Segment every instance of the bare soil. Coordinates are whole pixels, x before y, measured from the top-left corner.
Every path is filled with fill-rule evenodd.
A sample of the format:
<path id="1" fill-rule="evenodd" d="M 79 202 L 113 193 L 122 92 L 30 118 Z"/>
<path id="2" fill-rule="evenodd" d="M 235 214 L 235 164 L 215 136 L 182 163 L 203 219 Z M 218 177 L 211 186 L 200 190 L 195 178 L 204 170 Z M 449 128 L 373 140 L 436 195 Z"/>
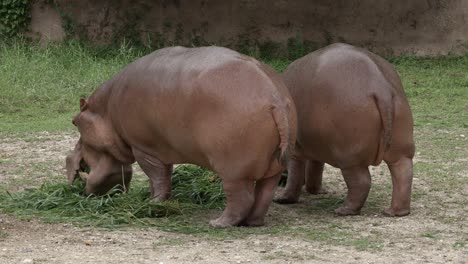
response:
<path id="1" fill-rule="evenodd" d="M 371 169 L 374 183 L 368 203 L 360 216 L 348 217 L 337 217 L 333 215 L 333 208 L 327 208 L 322 212 L 307 212 L 308 208 L 317 201 L 317 196 L 303 194 L 299 204 L 289 206 L 273 204 L 267 216 L 267 227 L 287 224 L 292 229 L 305 230 L 303 236 L 296 233 L 272 234 L 247 234 L 239 238 L 227 239 L 162 231 L 157 228 L 123 228 L 115 230 L 77 227 L 69 224 L 50 224 L 35 220 L 25 221 L 0 213 L 0 263 L 204 263 L 468 263 L 468 230 L 466 200 L 467 190 L 455 193 L 448 190 L 435 190 L 422 175 L 414 174 L 414 194 L 419 194 L 413 200 L 411 216 L 399 218 L 388 218 L 380 214 L 382 202 L 389 205 L 391 180 L 386 167 L 380 166 Z M 71 150 L 77 137 L 76 133 L 40 133 L 24 137 L 0 137 L 0 182 L 11 191 L 18 191 L 30 186 L 38 186 L 46 179 L 66 180 L 64 174 L 64 159 L 67 152 Z M 344 196 L 346 189 L 338 170 L 327 167 L 324 177 L 325 186 L 329 191 L 329 195 Z M 317 231 L 323 230 L 325 236 L 335 236 L 330 226 L 339 226 L 349 233 L 334 239 L 317 239 Z M 424 153 L 419 153 L 414 162 L 425 162 Z M 460 177 L 467 177 L 466 169 L 458 173 Z M 214 215 L 206 215 L 206 223 Z M 360 236 L 357 241 L 352 235 Z"/>

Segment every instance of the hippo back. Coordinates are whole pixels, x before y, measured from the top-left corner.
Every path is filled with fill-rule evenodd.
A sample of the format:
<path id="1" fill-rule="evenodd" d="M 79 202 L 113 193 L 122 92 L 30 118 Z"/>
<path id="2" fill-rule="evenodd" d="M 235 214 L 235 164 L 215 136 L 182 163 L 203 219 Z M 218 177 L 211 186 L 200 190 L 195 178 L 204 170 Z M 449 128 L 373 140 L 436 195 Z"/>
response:
<path id="1" fill-rule="evenodd" d="M 337 167 L 343 167 L 361 164 L 378 164 L 382 161 L 384 153 L 389 147 L 391 142 L 394 120 L 400 115 L 407 115 L 409 108 L 398 74 L 391 64 L 373 53 L 345 44 L 333 44 L 304 56 L 291 64 L 282 75 L 285 82 L 297 107 L 298 117 L 298 142 L 299 148 L 304 150 L 310 158 L 323 161 Z M 408 126 L 412 126 L 412 119 L 404 121 Z M 404 110 L 404 114 L 397 112 Z M 399 109 L 396 113 L 395 106 Z"/>

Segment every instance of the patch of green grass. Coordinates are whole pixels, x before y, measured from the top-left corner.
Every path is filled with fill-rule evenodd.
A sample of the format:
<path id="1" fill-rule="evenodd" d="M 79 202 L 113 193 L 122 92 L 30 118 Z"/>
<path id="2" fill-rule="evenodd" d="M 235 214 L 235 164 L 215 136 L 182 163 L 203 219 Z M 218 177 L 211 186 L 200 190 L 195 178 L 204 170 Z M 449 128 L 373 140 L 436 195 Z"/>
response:
<path id="1" fill-rule="evenodd" d="M 380 250 L 383 248 L 383 244 L 381 240 L 375 240 L 367 238 L 360 238 L 356 239 L 351 239 L 345 243 L 349 245 L 354 247 L 356 250 L 361 251 L 373 251 Z"/>
<path id="2" fill-rule="evenodd" d="M 171 238 L 163 237 L 153 242 L 153 247 L 156 248 L 160 247 L 161 246 L 171 246 L 182 245 L 188 242 L 186 241 L 181 238 Z"/>
<path id="3" fill-rule="evenodd" d="M 109 78 L 134 59 L 143 55 L 143 53 L 124 46 L 121 49 L 106 51 L 95 48 L 89 48 L 82 44 L 72 41 L 59 44 L 51 44 L 44 48 L 19 41 L 11 44 L 0 43 L 0 133 L 51 131 L 63 130 L 71 127 L 71 118 L 78 109 L 78 101 L 80 97 L 86 97 L 102 83 Z"/>
<path id="4" fill-rule="evenodd" d="M 273 59 L 269 60 L 264 60 L 263 62 L 267 64 L 275 70 L 279 72 L 280 72 L 284 71 L 287 67 L 292 61 L 286 60 L 276 59 Z"/>
<path id="5" fill-rule="evenodd" d="M 344 197 L 341 196 L 339 197 L 332 195 L 327 195 L 329 194 L 317 197 L 316 197 L 306 209 L 307 213 L 311 213 L 311 214 L 319 212 L 328 212 L 333 213 L 333 210 L 341 206 L 344 201 Z"/>
<path id="6" fill-rule="evenodd" d="M 432 232 L 429 232 L 421 234 L 421 238 L 422 237 L 433 239 L 437 239 L 437 234 Z"/>
<path id="7" fill-rule="evenodd" d="M 406 94 L 411 105 L 416 126 L 428 125 L 436 128 L 468 127 L 468 55 L 460 57 L 421 58 L 411 57 L 402 57 L 390 59 L 395 65 L 400 74 Z"/>
<path id="8" fill-rule="evenodd" d="M 465 238 L 457 241 L 453 244 L 453 248 L 459 250 L 457 249 L 462 249 L 466 247 L 467 244 L 468 246 L 468 238 Z"/>
<path id="9" fill-rule="evenodd" d="M 0 239 L 7 238 L 9 235 L 7 232 L 0 230 Z"/>
<path id="10" fill-rule="evenodd" d="M 22 192 L 10 193 L 5 191 L 0 193 L 0 209 L 24 218 L 39 217 L 48 222 L 70 222 L 85 225 L 107 227 L 115 227 L 123 225 L 155 225 L 155 217 L 165 217 L 176 214 L 182 214 L 187 211 L 192 212 L 223 207 L 224 197 L 220 181 L 213 173 L 193 165 L 184 165 L 176 168 L 173 175 L 173 200 L 161 203 L 157 203 L 149 201 L 149 189 L 146 181 L 134 181 L 128 194 L 122 192 L 116 187 L 106 195 L 97 197 L 93 196 L 87 196 L 83 194 L 84 185 L 81 181 L 71 186 L 63 183 L 49 182 L 44 184 L 39 188 L 28 189 Z"/>
<path id="11" fill-rule="evenodd" d="M 383 243 L 382 239 L 379 234 L 372 234 L 368 237 L 364 237 L 356 231 L 346 227 L 332 223 L 319 226 L 316 228 L 300 228 L 299 232 L 304 234 L 307 240 L 316 241 L 333 245 L 338 245 L 354 247 L 356 249 L 360 251 L 370 251 L 381 250 L 383 247 Z"/>

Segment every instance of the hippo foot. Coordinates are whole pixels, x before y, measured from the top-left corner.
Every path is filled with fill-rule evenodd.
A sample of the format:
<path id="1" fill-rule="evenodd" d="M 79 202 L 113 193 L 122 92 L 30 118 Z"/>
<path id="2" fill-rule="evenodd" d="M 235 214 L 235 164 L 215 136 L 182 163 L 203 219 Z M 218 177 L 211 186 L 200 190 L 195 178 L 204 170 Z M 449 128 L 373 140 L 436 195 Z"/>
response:
<path id="1" fill-rule="evenodd" d="M 220 228 L 226 228 L 234 226 L 228 221 L 222 217 L 219 217 L 219 218 L 212 220 L 209 223 L 211 227 L 222 229 Z"/>
<path id="2" fill-rule="evenodd" d="M 393 217 L 399 217 L 409 215 L 410 211 L 409 209 L 404 209 L 396 210 L 392 208 L 388 208 L 384 210 L 383 213 L 384 216 Z"/>
<path id="3" fill-rule="evenodd" d="M 305 190 L 307 193 L 316 195 L 321 194 L 327 194 L 328 192 L 325 188 L 319 187 L 321 188 L 305 188 Z"/>
<path id="4" fill-rule="evenodd" d="M 168 200 L 168 198 L 160 196 L 155 196 L 151 198 L 150 201 L 152 203 L 160 203 Z"/>
<path id="5" fill-rule="evenodd" d="M 285 194 L 281 194 L 273 199 L 274 202 L 280 204 L 291 204 L 298 203 L 299 197 L 289 195 Z"/>
<path id="6" fill-rule="evenodd" d="M 254 227 L 263 226 L 265 223 L 263 218 L 250 219 L 250 218 L 248 219 L 243 221 L 240 225 L 243 226 Z"/>
<path id="7" fill-rule="evenodd" d="M 344 206 L 343 206 L 336 209 L 335 208 L 335 213 L 339 216 L 359 215 L 360 214 L 360 210 L 352 209 L 348 207 Z"/>

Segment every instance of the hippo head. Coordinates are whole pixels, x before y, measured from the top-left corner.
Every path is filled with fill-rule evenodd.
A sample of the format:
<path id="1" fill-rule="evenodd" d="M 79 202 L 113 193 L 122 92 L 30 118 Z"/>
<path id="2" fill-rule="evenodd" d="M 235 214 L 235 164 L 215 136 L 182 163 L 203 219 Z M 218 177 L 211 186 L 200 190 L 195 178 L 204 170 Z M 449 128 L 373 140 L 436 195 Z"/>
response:
<path id="1" fill-rule="evenodd" d="M 73 183 L 75 179 L 81 177 L 86 183 L 85 194 L 95 194 L 99 195 L 104 194 L 118 184 L 122 185 L 127 189 L 132 176 L 132 170 L 131 163 L 125 162 L 121 162 L 122 158 L 119 159 L 114 155 L 119 153 L 116 141 L 113 137 L 114 132 L 110 128 L 102 116 L 90 110 L 86 100 L 80 98 L 80 113 L 74 117 L 72 122 L 78 129 L 80 133 L 80 137 L 74 149 L 66 158 L 66 172 L 69 184 Z"/>

